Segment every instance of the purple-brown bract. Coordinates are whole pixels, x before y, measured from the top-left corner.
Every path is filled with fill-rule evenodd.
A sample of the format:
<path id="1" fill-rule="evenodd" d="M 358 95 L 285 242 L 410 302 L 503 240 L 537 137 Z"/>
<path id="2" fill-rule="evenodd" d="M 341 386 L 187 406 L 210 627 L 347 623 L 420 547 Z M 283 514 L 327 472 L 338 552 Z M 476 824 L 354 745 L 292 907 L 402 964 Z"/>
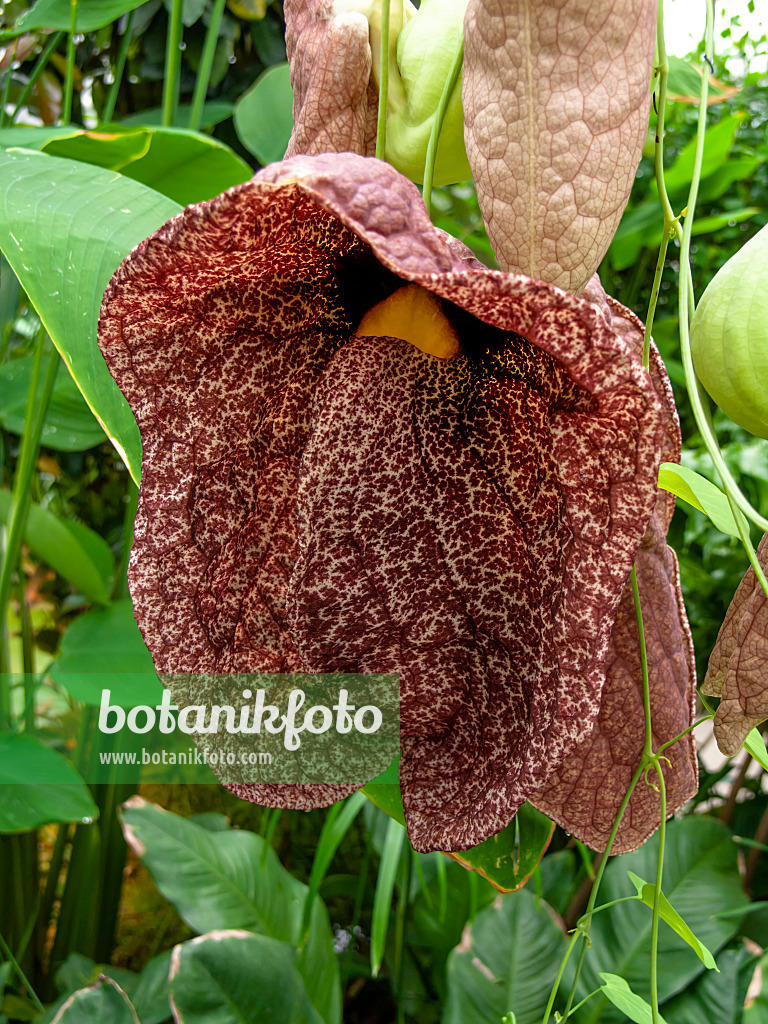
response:
<path id="1" fill-rule="evenodd" d="M 105 292 L 99 338 L 110 369 L 134 410 L 144 443 L 143 477 L 130 580 L 137 618 L 159 671 L 400 671 L 403 700 L 401 781 L 410 839 L 416 849 L 466 849 L 500 830 L 594 727 L 605 679 L 605 656 L 622 591 L 657 498 L 656 480 L 665 427 L 657 392 L 637 357 L 596 305 L 529 278 L 489 271 L 430 223 L 416 188 L 387 165 L 353 154 L 295 158 L 266 168 L 250 182 L 175 217 L 127 257 Z M 463 345 L 454 361 L 436 360 L 393 338 L 350 340 L 363 312 L 405 281 L 418 283 L 441 297 Z M 258 787 L 245 795 L 271 805 L 324 806 L 348 791 L 332 787 Z"/>

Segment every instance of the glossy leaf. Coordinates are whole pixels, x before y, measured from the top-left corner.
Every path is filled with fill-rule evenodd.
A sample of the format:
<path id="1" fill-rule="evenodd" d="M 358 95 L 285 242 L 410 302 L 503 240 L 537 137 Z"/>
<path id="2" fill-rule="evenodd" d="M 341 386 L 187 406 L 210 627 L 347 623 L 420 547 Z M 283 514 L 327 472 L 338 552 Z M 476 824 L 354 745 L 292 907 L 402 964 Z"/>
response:
<path id="1" fill-rule="evenodd" d="M 178 205 L 143 185 L 109 171 L 39 153 L 7 152 L 0 154 L 0 245 L 89 405 L 135 477 L 139 475 L 141 447 L 136 423 L 126 402 L 111 377 L 96 343 L 96 326 L 102 293 L 118 263 L 134 246 L 179 209 Z"/>
<path id="2" fill-rule="evenodd" d="M 13 32 L 27 32 L 33 29 L 58 29 L 69 31 L 71 26 L 71 0 L 38 0 L 35 4 L 19 18 Z M 128 12 L 140 6 L 144 0 L 89 0 L 78 5 L 76 19 L 76 32 L 87 33 L 106 26 Z"/>
<path id="3" fill-rule="evenodd" d="M 184 920 L 198 932 L 243 928 L 298 947 L 306 888 L 283 868 L 276 856 L 260 836 L 244 831 L 211 832 L 134 796 L 122 809 L 122 822 L 127 841 L 149 870 L 160 891 L 173 903 Z M 339 976 L 326 909 L 318 898 L 313 911 L 309 939 L 298 954 L 296 964 L 313 1004 L 327 1024 L 338 1021 L 340 1009 Z"/>
<path id="4" fill-rule="evenodd" d="M 39 738 L 23 733 L 0 733 L 0 833 L 28 830 L 51 822 L 92 820 L 98 816 L 98 810 L 87 787 L 66 759 L 45 745 Z"/>
<path id="5" fill-rule="evenodd" d="M 95 984 L 72 994 L 61 1007 L 53 1020 L 52 1024 L 102 1024 L 108 1020 L 111 1024 L 140 1024 L 135 1010 L 126 995 L 116 982 L 103 975 Z"/>
<path id="6" fill-rule="evenodd" d="M 567 941 L 557 924 L 550 908 L 531 893 L 524 891 L 514 895 L 498 898 L 493 905 L 480 912 L 458 948 L 450 955 L 448 963 L 448 998 L 441 1024 L 488 1024 L 492 1021 L 500 1021 L 505 1013 L 513 1010 L 518 1024 L 539 1024 Z"/>
<path id="7" fill-rule="evenodd" d="M 749 1010 L 745 1010 L 745 999 L 758 958 L 742 947 L 724 951 L 716 958 L 720 974 L 705 972 L 697 982 L 665 1005 L 664 1014 L 668 1024 L 758 1024 L 758 1021 L 749 1016 Z M 765 1018 L 759 1023 L 765 1024 Z"/>
<path id="8" fill-rule="evenodd" d="M 105 604 L 109 599 L 110 590 L 115 571 L 114 558 L 109 547 L 102 537 L 82 524 L 61 518 L 33 503 L 29 507 L 24 535 L 24 539 L 34 554 L 56 571 L 91 601 Z M 0 522 L 7 521 L 11 506 L 11 493 L 7 490 L 0 490 Z"/>
<path id="9" fill-rule="evenodd" d="M 50 676 L 77 700 L 87 704 L 100 705 L 102 689 L 110 689 L 110 704 L 131 708 L 140 704 L 154 706 L 162 700 L 163 688 L 155 673 L 151 658 L 133 617 L 132 605 L 129 599 L 112 602 L 107 608 L 91 611 L 77 618 L 64 633 L 59 656 L 49 669 Z"/>
<path id="10" fill-rule="evenodd" d="M 768 750 L 761 734 L 757 728 L 753 728 L 748 735 L 744 743 L 744 747 L 750 754 L 761 766 L 764 770 L 768 771 Z"/>
<path id="11" fill-rule="evenodd" d="M 270 68 L 261 74 L 252 87 L 241 96 L 234 109 L 234 122 L 238 137 L 245 148 L 255 156 L 262 165 L 283 159 L 293 126 L 293 95 L 290 82 L 289 67 L 287 62 Z"/>
<path id="12" fill-rule="evenodd" d="M 116 125 L 89 132 L 81 132 L 72 137 L 51 139 L 43 147 L 43 151 L 52 155 L 119 171 L 126 177 L 142 183 L 183 206 L 211 198 L 231 187 L 248 180 L 252 173 L 250 166 L 227 146 L 209 136 L 179 128 L 132 129 Z"/>
<path id="13" fill-rule="evenodd" d="M 692 469 L 671 463 L 662 463 L 659 473 L 659 486 L 683 499 L 689 504 L 706 514 L 720 531 L 730 536 L 739 537 L 738 527 L 726 496 L 720 488 Z M 748 526 L 742 516 L 744 528 L 748 531 Z"/>
<path id="14" fill-rule="evenodd" d="M 175 947 L 173 954 L 171 995 L 176 1024 L 238 1024 L 242 1022 L 264 1022 L 270 1024 L 322 1024 L 322 1018 L 309 1000 L 305 986 L 295 964 L 296 952 L 288 943 L 244 931 L 230 930 L 213 932 Z"/>
<path id="15" fill-rule="evenodd" d="M 93 415 L 72 378 L 66 370 L 60 368 L 42 430 L 41 445 L 60 451 L 82 451 L 96 446 L 106 439 L 105 433 Z M 29 356 L 10 360 L 0 367 L 0 422 L 6 431 L 19 435 L 23 433 L 25 426 L 26 405 L 31 376 L 33 357 Z"/>
<path id="16" fill-rule="evenodd" d="M 601 972 L 599 976 L 603 979 L 602 990 L 608 999 L 627 1017 L 636 1024 L 655 1024 L 651 1006 L 643 999 L 631 990 L 624 978 L 608 973 Z M 659 1024 L 667 1024 L 660 1014 L 656 1019 Z"/>
<path id="17" fill-rule="evenodd" d="M 218 101 L 214 101 L 204 104 L 200 124 L 201 128 L 210 128 L 232 116 L 234 105 L 230 103 Z M 161 126 L 163 115 L 162 107 L 154 107 L 122 118 L 120 123 L 125 126 Z M 188 128 L 190 120 L 192 108 L 191 104 L 180 104 L 176 120 L 176 125 L 181 128 Z"/>
<path id="18" fill-rule="evenodd" d="M 718 970 L 714 958 L 708 949 L 699 941 L 662 892 L 659 901 L 659 915 L 684 941 L 688 943 L 707 968 Z M 655 900 L 655 887 L 629 870 L 628 875 L 640 898 L 648 907 L 653 908 Z"/>

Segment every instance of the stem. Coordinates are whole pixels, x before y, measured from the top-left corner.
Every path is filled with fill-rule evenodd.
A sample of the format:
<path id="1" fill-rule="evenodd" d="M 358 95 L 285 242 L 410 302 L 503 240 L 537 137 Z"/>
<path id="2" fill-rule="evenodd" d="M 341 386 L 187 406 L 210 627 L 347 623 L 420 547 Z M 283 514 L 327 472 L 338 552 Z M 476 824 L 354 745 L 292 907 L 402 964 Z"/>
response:
<path id="1" fill-rule="evenodd" d="M 44 374 L 42 391 L 39 397 L 37 391 L 41 373 L 42 358 L 46 340 L 45 329 L 41 326 L 37 339 L 19 458 L 17 464 L 6 530 L 2 565 L 0 569 L 0 622 L 5 622 L 13 571 L 17 565 L 29 507 L 31 486 L 44 421 L 61 359 L 56 349 L 52 351 Z M 3 676 L 0 680 L 0 729 L 10 727 L 10 710 L 7 689 L 7 681 Z M 4 663 L 4 639 L 0 636 L 0 664 Z"/>
<path id="2" fill-rule="evenodd" d="M 658 989 L 658 936 L 660 913 L 660 902 L 662 891 L 662 879 L 665 849 L 666 813 L 666 788 L 660 763 L 657 757 L 654 763 L 659 783 L 660 805 L 661 822 L 659 832 L 659 845 L 652 917 L 650 979 L 652 1019 L 653 1024 L 659 1024 Z"/>
<path id="3" fill-rule="evenodd" d="M 7 108 L 13 72 L 13 66 L 16 60 L 18 42 L 18 38 L 14 40 L 12 55 L 3 87 L 2 99 L 0 102 L 0 128 L 6 127 L 7 117 Z"/>
<path id="4" fill-rule="evenodd" d="M 61 120 L 61 125 L 67 125 L 71 123 L 71 118 L 73 101 L 75 58 L 75 37 L 78 0 L 70 0 L 71 17 L 70 22 L 70 29 L 67 44 L 67 61 L 64 94 L 64 103 Z"/>
<path id="5" fill-rule="evenodd" d="M 181 64 L 182 18 L 182 0 L 173 0 L 167 38 L 165 76 L 163 93 L 162 122 L 162 127 L 169 127 L 175 124 L 178 108 L 178 95 Z"/>
<path id="6" fill-rule="evenodd" d="M 446 81 L 435 113 L 426 154 L 424 179 L 422 193 L 427 214 L 431 217 L 431 204 L 434 170 L 438 144 L 447 108 L 462 71 L 464 54 L 464 40 L 462 34 L 462 38 Z"/>
<path id="7" fill-rule="evenodd" d="M 43 72 L 53 52 L 56 48 L 64 34 L 64 31 L 58 31 L 52 37 L 40 56 L 20 96 L 10 120 L 10 125 L 13 125 L 21 109 L 23 108 L 37 81 Z"/>
<path id="8" fill-rule="evenodd" d="M 395 981 L 398 1007 L 397 1024 L 404 1024 L 405 1018 L 403 987 L 405 972 L 405 952 L 407 921 L 411 880 L 412 857 L 406 853 L 402 860 L 400 889 L 396 912 L 395 945 Z"/>
<path id="9" fill-rule="evenodd" d="M 389 61 L 390 4 L 390 0 L 382 0 L 381 53 L 381 70 L 379 88 L 377 126 L 375 156 L 379 159 L 385 159 L 386 137 L 386 124 L 388 101 Z"/>
<path id="10" fill-rule="evenodd" d="M 693 366 L 689 332 L 690 320 L 693 311 L 692 290 L 692 276 L 690 264 L 690 242 L 702 165 L 706 126 L 708 89 L 709 83 L 708 77 L 705 73 L 701 78 L 695 157 L 693 171 L 680 243 L 679 301 L 681 354 L 686 378 L 686 384 L 695 420 L 709 455 L 720 477 L 727 496 L 762 532 L 768 532 L 768 520 L 758 513 L 743 494 L 727 466 L 720 450 L 702 390 Z M 707 0 L 706 43 L 706 56 L 711 63 L 714 47 L 714 13 L 712 0 Z"/>
<path id="11" fill-rule="evenodd" d="M 190 116 L 189 128 L 194 131 L 199 131 L 204 106 L 207 95 L 215 52 L 218 41 L 219 30 L 226 0 L 215 0 L 210 23 L 207 31 L 203 50 L 196 80 Z"/>
<path id="12" fill-rule="evenodd" d="M 12 965 L 17 976 L 27 990 L 32 1001 L 41 1013 L 45 1013 L 45 1009 L 23 972 L 21 968 L 14 957 L 12 952 L 1 933 L 0 936 L 0 949 L 3 953 L 4 957 L 8 959 Z"/>
<path id="13" fill-rule="evenodd" d="M 111 122 L 113 118 L 117 99 L 124 72 L 130 42 L 135 10 L 131 10 L 127 16 L 126 27 L 121 39 L 113 80 L 102 115 L 99 119 L 99 125 Z"/>

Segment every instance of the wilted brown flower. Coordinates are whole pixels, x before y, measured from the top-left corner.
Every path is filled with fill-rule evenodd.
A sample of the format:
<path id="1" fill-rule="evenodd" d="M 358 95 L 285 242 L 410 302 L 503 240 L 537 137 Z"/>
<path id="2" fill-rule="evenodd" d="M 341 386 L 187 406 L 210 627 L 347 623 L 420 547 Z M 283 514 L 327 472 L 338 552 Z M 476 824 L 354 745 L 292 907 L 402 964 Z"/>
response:
<path id="1" fill-rule="evenodd" d="M 736 591 L 718 635 L 702 688 L 703 694 L 721 698 L 714 720 L 714 732 L 720 751 L 729 756 L 737 755 L 751 729 L 768 718 L 768 599 L 756 576 L 754 569 L 750 566 Z M 764 534 L 757 551 L 758 561 L 764 572 L 768 571 L 768 534 Z"/>

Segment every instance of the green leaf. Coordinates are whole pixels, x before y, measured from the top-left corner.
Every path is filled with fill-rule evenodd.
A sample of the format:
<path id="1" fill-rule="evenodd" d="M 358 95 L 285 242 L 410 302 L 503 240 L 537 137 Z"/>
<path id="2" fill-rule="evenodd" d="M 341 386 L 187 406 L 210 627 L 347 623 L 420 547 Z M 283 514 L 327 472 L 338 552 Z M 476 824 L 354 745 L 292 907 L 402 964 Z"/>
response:
<path id="1" fill-rule="evenodd" d="M 31 502 L 26 521 L 24 539 L 34 553 L 92 601 L 103 604 L 108 601 L 115 570 L 114 558 L 108 545 L 99 535 L 82 524 L 61 518 Z M 6 522 L 11 509 L 12 497 L 8 490 L 0 490 L 0 522 Z"/>
<path id="2" fill-rule="evenodd" d="M 509 892 L 521 888 L 533 872 L 546 850 L 554 830 L 554 823 L 527 803 L 521 807 L 513 821 L 501 832 L 473 848 L 449 855 L 463 866 L 482 875 L 500 891 Z M 401 794 L 397 782 L 399 757 L 384 774 L 362 788 L 362 792 L 377 806 L 401 824 L 405 824 Z"/>
<path id="3" fill-rule="evenodd" d="M 93 412 L 124 459 L 135 480 L 139 475 L 141 452 L 139 432 L 129 407 L 110 375 L 96 342 L 96 326 L 103 291 L 120 261 L 135 246 L 181 209 L 178 205 L 145 186 L 109 171 L 39 153 L 13 151 L 0 153 L 0 246 L 28 295 Z"/>
<path id="4" fill-rule="evenodd" d="M 69 373 L 61 370 L 57 376 L 43 428 L 41 440 L 42 445 L 60 451 L 83 451 L 102 443 L 106 438 L 104 431 L 94 417 Z M 33 356 L 11 359 L 0 367 L 0 422 L 6 431 L 19 435 L 23 434 L 25 427 L 26 402 L 30 384 Z"/>
<path id="5" fill-rule="evenodd" d="M 155 673 L 152 660 L 136 624 L 130 598 L 111 603 L 107 608 L 90 611 L 74 620 L 64 634 L 58 659 L 49 667 L 49 675 L 75 699 L 84 703 L 99 706 L 102 689 L 110 689 L 110 704 L 131 708 L 138 705 L 157 705 L 162 700 L 163 688 Z"/>
<path id="6" fill-rule="evenodd" d="M 753 728 L 748 735 L 743 746 L 758 763 L 768 772 L 768 750 L 761 734 L 757 728 Z"/>
<path id="7" fill-rule="evenodd" d="M 242 95 L 235 106 L 234 115 L 235 129 L 242 145 L 264 165 L 283 159 L 293 127 L 293 96 L 290 83 L 289 66 L 286 62 L 270 68 L 261 74 L 252 87 Z"/>
<path id="8" fill-rule="evenodd" d="M 672 463 L 662 463 L 659 472 L 659 487 L 677 496 L 707 515 L 713 523 L 722 533 L 739 538 L 739 531 L 728 500 L 723 491 L 710 481 L 692 469 Z M 742 516 L 743 528 L 748 531 L 748 526 Z"/>
<path id="9" fill-rule="evenodd" d="M 679 97 L 693 97 L 698 99 L 700 93 L 702 70 L 700 66 L 692 64 L 689 60 L 674 56 L 668 56 L 669 71 L 667 83 L 668 95 Z M 738 90 L 726 87 L 709 76 L 709 97 L 727 96 Z"/>
<path id="10" fill-rule="evenodd" d="M 374 978 L 378 974 L 384 955 L 391 908 L 396 876 L 406 835 L 404 827 L 391 818 L 388 823 L 377 876 L 372 915 L 370 955 L 371 969 Z"/>
<path id="11" fill-rule="evenodd" d="M 495 899 L 494 904 L 480 912 L 458 948 L 449 956 L 447 978 L 448 996 L 441 1024 L 489 1024 L 500 1019 L 510 1011 L 514 1012 L 518 1024 L 539 1024 L 567 941 L 557 924 L 550 908 L 528 891 Z"/>
<path id="12" fill-rule="evenodd" d="M 715 232 L 734 223 L 746 221 L 762 211 L 759 207 L 744 207 L 721 214 L 708 217 L 695 218 L 691 235 L 700 235 Z"/>
<path id="13" fill-rule="evenodd" d="M 175 1010 L 174 1019 L 180 1024 L 248 1024 L 258 1022 L 266 1024 L 322 1024 L 322 1018 L 309 1000 L 304 983 L 295 963 L 295 951 L 287 943 L 245 931 L 232 930 L 214 932 L 182 944 L 174 949 L 172 965 L 173 975 L 171 989 Z"/>
<path id="14" fill-rule="evenodd" d="M 224 144 L 206 135 L 178 128 L 129 128 L 122 125 L 111 125 L 65 138 L 53 138 L 43 145 L 42 150 L 51 155 L 119 171 L 126 177 L 142 183 L 183 206 L 212 198 L 231 187 L 249 180 L 253 173 L 249 165 Z"/>
<path id="15" fill-rule="evenodd" d="M 202 111 L 201 128 L 210 128 L 232 116 L 234 108 L 233 104 L 220 101 L 205 103 Z M 163 107 L 155 107 L 121 118 L 120 123 L 125 126 L 161 126 L 163 117 Z M 189 128 L 192 108 L 191 104 L 181 104 L 178 109 L 176 120 L 176 126 L 183 128 Z"/>
<path id="16" fill-rule="evenodd" d="M 61 1007 L 55 1017 L 53 1024 L 106 1024 L 141 1024 L 128 998 L 116 982 L 105 976 L 101 976 L 100 980 L 93 985 L 72 994 Z"/>
<path id="17" fill-rule="evenodd" d="M 709 950 L 699 941 L 662 892 L 659 901 L 659 912 L 661 917 L 694 951 L 708 969 L 718 970 L 714 958 Z M 653 908 L 655 897 L 655 887 L 646 882 L 631 871 L 627 873 L 640 898 L 648 907 Z"/>
<path id="18" fill-rule="evenodd" d="M 66 759 L 48 747 L 39 738 L 23 733 L 0 733 L 0 833 L 23 831 L 53 822 L 70 821 L 89 821 L 98 817 L 98 811 L 88 789 Z"/>
<path id="19" fill-rule="evenodd" d="M 758 959 L 743 948 L 721 952 L 717 959 L 719 974 L 706 972 L 697 982 L 665 1005 L 664 1014 L 669 1024 L 748 1024 L 749 1019 L 744 1006 L 748 987 Z"/>
<path id="20" fill-rule="evenodd" d="M 300 941 L 302 910 L 308 889 L 283 868 L 272 849 L 256 834 L 237 830 L 212 832 L 134 796 L 120 812 L 127 841 L 143 861 L 161 892 L 172 902 L 184 920 L 199 933 L 242 928 L 297 947 Z M 327 913 L 318 897 L 313 910 L 309 939 L 297 955 L 296 963 L 312 1003 L 327 1024 L 339 1024 L 341 999 L 338 968 Z"/>
<path id="21" fill-rule="evenodd" d="M 608 973 L 601 972 L 600 976 L 603 980 L 602 990 L 610 1001 L 623 1013 L 636 1024 L 654 1024 L 652 1008 L 647 1002 L 631 990 L 626 981 L 621 977 Z M 658 1020 L 659 1024 L 665 1024 L 664 1018 L 659 1013 Z"/>
<path id="22" fill-rule="evenodd" d="M 70 0 L 38 0 L 31 9 L 25 12 L 17 21 L 13 31 L 15 35 L 35 29 L 55 29 L 70 30 L 72 10 Z M 88 0 L 78 5 L 76 17 L 76 32 L 82 33 L 92 32 L 108 25 L 126 13 L 140 6 L 144 0 Z"/>
<path id="23" fill-rule="evenodd" d="M 702 816 L 692 816 L 667 824 L 663 873 L 665 891 L 669 900 L 699 940 L 715 955 L 737 930 L 739 922 L 719 919 L 713 915 L 744 902 L 737 862 L 737 851 L 729 829 L 716 820 Z M 593 917 L 590 932 L 591 948 L 585 960 L 577 992 L 577 1001 L 601 986 L 598 972 L 602 971 L 622 976 L 632 989 L 644 999 L 650 1000 L 648 965 L 650 956 L 652 916 L 639 900 L 633 899 L 608 908 Z M 671 928 L 661 928 L 659 934 L 658 971 L 659 1001 L 664 1002 L 683 989 L 705 970 L 704 965 L 688 944 Z M 627 896 L 626 873 L 629 869 L 641 878 L 656 876 L 659 838 L 657 833 L 641 849 L 610 861 L 604 875 L 599 901 L 607 903 Z M 590 1000 L 579 1014 L 580 1024 L 610 1024 L 621 1019 L 612 1009 L 606 1008 L 603 995 Z M 570 962 L 566 971 L 566 982 L 572 977 L 573 967 Z"/>
<path id="24" fill-rule="evenodd" d="M 733 145 L 735 134 L 742 120 L 742 115 L 723 114 L 718 122 L 708 125 L 705 135 L 704 153 L 701 165 L 701 176 L 702 182 L 711 174 L 719 170 L 728 158 Z M 691 182 L 696 161 L 696 151 L 697 141 L 695 136 L 683 147 L 670 168 L 663 172 L 667 191 L 671 194 L 677 191 L 687 190 Z"/>

